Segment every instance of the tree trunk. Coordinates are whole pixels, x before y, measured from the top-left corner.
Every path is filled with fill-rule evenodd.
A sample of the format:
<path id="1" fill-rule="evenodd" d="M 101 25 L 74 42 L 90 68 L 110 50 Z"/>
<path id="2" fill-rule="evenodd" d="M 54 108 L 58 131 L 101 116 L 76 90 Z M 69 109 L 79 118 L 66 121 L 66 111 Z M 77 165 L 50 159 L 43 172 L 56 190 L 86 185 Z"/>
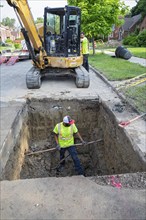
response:
<path id="1" fill-rule="evenodd" d="M 95 48 L 94 41 L 94 37 L 92 37 L 92 43 L 93 51 L 93 55 L 95 55 Z"/>

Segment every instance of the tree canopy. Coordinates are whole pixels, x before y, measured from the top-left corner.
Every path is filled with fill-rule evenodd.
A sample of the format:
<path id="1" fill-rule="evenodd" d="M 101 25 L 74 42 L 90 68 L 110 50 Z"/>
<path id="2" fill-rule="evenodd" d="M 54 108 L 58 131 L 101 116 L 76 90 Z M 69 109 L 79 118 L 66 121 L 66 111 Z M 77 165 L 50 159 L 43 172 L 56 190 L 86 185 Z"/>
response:
<path id="1" fill-rule="evenodd" d="M 107 36 L 111 32 L 113 24 L 118 25 L 122 24 L 121 23 L 121 19 L 119 19 L 120 14 L 121 15 L 125 15 L 127 13 L 128 9 L 128 8 L 124 3 L 119 0 L 68 0 L 68 4 L 80 7 L 82 12 L 81 26 L 83 31 L 90 37 L 95 37 L 98 35 L 105 35 Z"/>
<path id="2" fill-rule="evenodd" d="M 12 19 L 8 17 L 4 18 L 3 17 L 1 24 L 5 26 L 7 26 L 11 28 L 14 28 L 15 24 L 15 20 L 13 17 Z"/>
<path id="3" fill-rule="evenodd" d="M 141 13 L 143 17 L 146 16 L 146 0 L 141 0 L 137 1 L 137 2 L 136 6 L 131 9 L 131 13 L 132 15 L 130 16 L 133 16 L 137 15 Z"/>
<path id="4" fill-rule="evenodd" d="M 35 24 L 42 23 L 43 23 L 44 19 L 40 17 L 37 17 L 36 22 L 35 20 Z"/>

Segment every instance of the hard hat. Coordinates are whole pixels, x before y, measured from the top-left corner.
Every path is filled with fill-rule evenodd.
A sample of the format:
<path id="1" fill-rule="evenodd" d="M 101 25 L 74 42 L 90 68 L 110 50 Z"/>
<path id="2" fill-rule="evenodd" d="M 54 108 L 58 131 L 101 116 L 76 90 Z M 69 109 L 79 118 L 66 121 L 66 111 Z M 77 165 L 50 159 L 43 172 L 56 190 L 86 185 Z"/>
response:
<path id="1" fill-rule="evenodd" d="M 67 124 L 73 124 L 75 121 L 73 119 L 72 120 L 70 116 L 66 116 L 63 118 L 63 122 Z"/>

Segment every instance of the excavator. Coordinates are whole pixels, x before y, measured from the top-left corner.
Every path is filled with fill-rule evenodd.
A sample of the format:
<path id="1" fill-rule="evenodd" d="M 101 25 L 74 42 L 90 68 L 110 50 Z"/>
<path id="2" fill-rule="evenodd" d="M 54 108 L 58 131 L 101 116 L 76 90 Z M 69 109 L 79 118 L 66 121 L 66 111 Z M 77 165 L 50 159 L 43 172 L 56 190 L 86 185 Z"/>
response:
<path id="1" fill-rule="evenodd" d="M 83 61 L 83 57 L 80 51 L 80 36 L 81 12 L 80 8 L 72 6 L 67 6 L 59 8 L 54 8 L 44 7 L 44 25 L 43 30 L 44 34 L 43 37 L 40 36 L 37 29 L 27 0 L 6 0 L 9 5 L 13 7 L 18 19 L 21 26 L 21 31 L 23 35 L 32 60 L 32 68 L 27 72 L 26 77 L 26 85 L 28 89 L 39 89 L 41 86 L 42 78 L 46 76 L 68 76 L 73 76 L 75 79 L 75 83 L 78 88 L 88 88 L 90 83 L 89 75 L 85 68 L 82 65 Z"/>

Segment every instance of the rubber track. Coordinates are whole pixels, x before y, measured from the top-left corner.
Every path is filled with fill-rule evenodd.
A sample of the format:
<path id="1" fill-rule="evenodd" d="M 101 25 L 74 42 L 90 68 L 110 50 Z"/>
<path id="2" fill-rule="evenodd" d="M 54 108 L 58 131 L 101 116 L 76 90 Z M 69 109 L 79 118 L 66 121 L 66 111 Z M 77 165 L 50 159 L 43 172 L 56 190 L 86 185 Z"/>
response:
<path id="1" fill-rule="evenodd" d="M 41 79 L 40 70 L 34 67 L 32 67 L 28 72 L 26 76 L 26 84 L 28 89 L 39 89 L 41 86 Z"/>
<path id="2" fill-rule="evenodd" d="M 85 68 L 82 66 L 79 67 L 75 69 L 76 75 L 76 84 L 77 88 L 88 88 L 90 84 L 90 80 L 89 75 Z"/>

